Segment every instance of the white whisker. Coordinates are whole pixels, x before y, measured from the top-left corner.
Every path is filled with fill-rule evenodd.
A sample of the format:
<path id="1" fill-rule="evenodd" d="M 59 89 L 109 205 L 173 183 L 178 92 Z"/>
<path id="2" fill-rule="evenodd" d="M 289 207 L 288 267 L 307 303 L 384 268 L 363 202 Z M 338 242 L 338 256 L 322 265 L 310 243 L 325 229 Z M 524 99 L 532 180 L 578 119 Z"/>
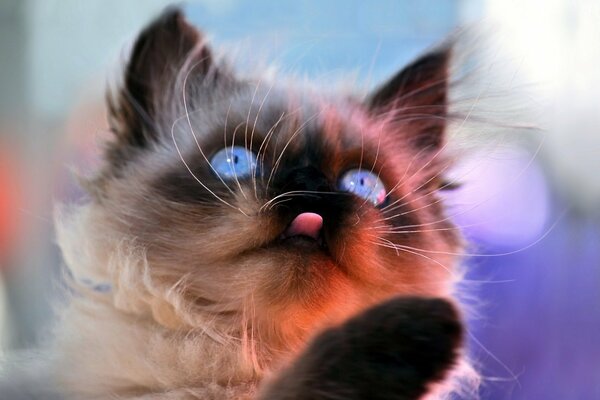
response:
<path id="1" fill-rule="evenodd" d="M 400 252 L 405 252 L 411 254 L 413 254 L 426 259 L 431 262 L 441 267 L 452 276 L 454 276 L 454 274 L 448 267 L 444 265 L 440 262 L 426 255 L 419 252 L 420 249 L 414 249 L 410 247 L 396 244 L 386 239 L 382 238 L 377 238 L 378 240 L 383 241 L 388 244 L 376 243 L 378 242 L 371 242 L 381 246 L 390 248 L 395 250 L 398 256 Z"/>
<path id="2" fill-rule="evenodd" d="M 534 241 L 527 245 L 516 250 L 499 253 L 465 253 L 445 251 L 440 251 L 417 248 L 399 244 L 397 246 L 416 251 L 420 251 L 425 253 L 434 254 L 468 257 L 501 257 L 516 254 L 527 250 L 533 247 L 545 239 L 549 235 L 568 212 L 570 208 L 566 207 L 560 214 L 550 227 L 539 237 Z M 401 231 L 397 231 L 395 232 L 385 232 L 389 234 L 405 233 Z"/>
<path id="3" fill-rule="evenodd" d="M 235 144 L 235 139 L 237 132 L 244 123 L 240 122 L 234 129 L 232 136 L 231 147 L 230 153 L 233 157 Z M 233 176 L 238 187 L 244 198 L 245 199 L 247 200 L 247 197 L 243 189 L 237 176 L 237 172 L 235 171 L 235 167 L 234 167 Z"/>
<path id="4" fill-rule="evenodd" d="M 274 86 L 274 83 L 272 83 L 264 97 L 260 105 L 255 118 L 251 133 L 250 142 L 250 148 L 253 149 L 253 140 L 256 127 L 261 112 L 266 101 Z M 254 187 L 255 198 L 258 202 L 257 183 L 256 174 L 258 166 L 258 154 L 257 157 L 257 161 L 251 174 Z"/>
<path id="5" fill-rule="evenodd" d="M 198 149 L 200 153 L 213 172 L 217 175 L 219 179 L 228 190 L 233 194 L 233 192 L 225 182 L 214 168 L 204 153 L 201 147 L 198 139 L 194 131 L 188 109 L 187 100 L 187 81 L 192 71 L 196 67 L 206 59 L 203 58 L 190 67 L 185 76 L 183 81 L 182 90 L 182 96 L 183 104 L 185 112 L 185 117 L 187 121 L 189 128 Z M 171 131 L 173 132 L 174 124 Z M 178 152 L 181 154 L 177 148 Z"/>
<path id="6" fill-rule="evenodd" d="M 180 159 L 192 177 L 206 190 L 211 194 L 218 200 L 224 204 L 242 213 L 243 215 L 248 216 L 241 208 L 234 206 L 219 196 L 213 191 L 209 188 L 196 176 L 187 163 L 184 158 L 175 138 L 175 134 L 174 129 L 176 121 L 172 124 L 171 132 L 171 136 L 175 147 Z"/>
<path id="7" fill-rule="evenodd" d="M 317 112 L 312 116 L 302 123 L 293 133 L 286 143 L 273 166 L 268 179 L 267 184 L 267 189 L 270 184 L 272 178 L 277 170 L 285 152 L 289 145 L 296 136 L 301 132 L 302 132 L 303 128 L 319 116 L 323 112 Z"/>

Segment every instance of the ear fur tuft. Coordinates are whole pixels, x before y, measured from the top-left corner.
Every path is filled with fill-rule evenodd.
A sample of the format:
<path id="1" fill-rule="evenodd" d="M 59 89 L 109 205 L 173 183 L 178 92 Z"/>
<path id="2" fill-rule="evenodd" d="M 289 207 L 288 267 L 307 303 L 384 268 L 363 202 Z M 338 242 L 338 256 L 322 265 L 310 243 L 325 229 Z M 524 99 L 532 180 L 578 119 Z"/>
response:
<path id="1" fill-rule="evenodd" d="M 434 151 L 443 146 L 448 104 L 448 81 L 451 52 L 451 46 L 445 46 L 428 53 L 417 59 L 399 72 L 367 97 L 365 104 L 372 114 L 393 124 L 399 131 L 403 132 L 403 140 L 408 139 L 418 151 L 425 148 Z"/>

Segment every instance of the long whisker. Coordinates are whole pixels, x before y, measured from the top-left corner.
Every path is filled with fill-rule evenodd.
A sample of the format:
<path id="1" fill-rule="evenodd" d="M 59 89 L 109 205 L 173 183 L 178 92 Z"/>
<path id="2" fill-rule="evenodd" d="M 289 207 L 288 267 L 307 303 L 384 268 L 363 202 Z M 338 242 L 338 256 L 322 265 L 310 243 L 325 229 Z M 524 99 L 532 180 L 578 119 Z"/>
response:
<path id="1" fill-rule="evenodd" d="M 211 194 L 218 200 L 224 204 L 242 213 L 243 215 L 248 216 L 241 208 L 233 206 L 233 205 L 223 199 L 219 196 L 213 191 L 209 188 L 196 176 L 187 163 L 184 158 L 175 138 L 175 134 L 174 129 L 176 121 L 172 124 L 171 133 L 171 137 L 179 157 L 186 168 L 192 177 L 206 190 Z"/>
<path id="2" fill-rule="evenodd" d="M 376 153 L 370 172 L 372 174 L 375 167 L 377 163 L 379 155 L 381 142 L 381 136 L 383 129 L 384 128 L 380 128 L 379 131 L 378 137 L 378 141 Z M 361 210 L 364 205 L 369 201 L 367 197 L 364 200 L 357 210 L 357 212 Z M 379 178 L 381 172 L 381 168 L 377 173 L 377 178 Z M 361 149 L 361 164 L 362 162 L 362 147 Z M 361 135 L 361 139 L 362 141 L 362 137 Z"/>
<path id="3" fill-rule="evenodd" d="M 267 207 L 272 208 L 271 204 L 281 198 L 295 196 L 312 195 L 315 197 L 321 197 L 318 195 L 351 195 L 350 193 L 329 191 L 320 191 L 298 190 L 293 191 L 289 191 L 278 195 L 263 204 L 259 211 L 264 211 Z"/>
<path id="4" fill-rule="evenodd" d="M 267 150 L 268 145 L 277 128 L 282 121 L 291 115 L 290 113 L 286 114 L 287 113 L 283 112 L 275 123 L 269 130 L 266 134 L 259 148 L 257 155 L 257 166 L 259 162 L 263 171 L 264 171 L 264 161 Z M 265 176 L 261 175 L 261 183 L 264 183 L 264 177 Z M 265 193 L 268 193 L 268 184 L 265 188 Z"/>
<path id="5" fill-rule="evenodd" d="M 370 87 L 372 82 L 374 68 L 381 49 L 382 44 L 382 40 L 380 38 L 370 63 L 369 67 L 365 81 L 365 86 L 367 90 L 371 88 Z"/>
<path id="6" fill-rule="evenodd" d="M 188 109 L 187 98 L 187 81 L 192 71 L 201 63 L 205 61 L 208 57 L 205 57 L 193 64 L 186 73 L 185 77 L 184 77 L 182 90 L 183 104 L 185 112 L 185 117 L 186 119 L 195 143 L 200 153 L 206 162 L 219 179 L 228 190 L 233 194 L 233 192 L 229 186 L 225 182 L 220 175 L 214 168 L 204 153 L 202 149 L 198 139 L 192 125 L 191 120 Z M 174 128 L 175 124 L 172 127 L 172 134 Z"/>
<path id="7" fill-rule="evenodd" d="M 427 148 L 423 148 L 412 157 L 404 172 L 403 176 L 399 179 L 395 186 L 394 186 L 387 192 L 388 196 L 395 192 L 401 185 L 403 183 L 406 176 L 412 167 L 413 163 L 420 157 L 423 152 L 427 150 Z M 383 208 L 384 210 L 387 206 Z"/>
<path id="8" fill-rule="evenodd" d="M 550 227 L 539 237 L 536 240 L 529 244 L 516 250 L 506 252 L 498 253 L 465 253 L 445 251 L 440 251 L 417 248 L 399 244 L 396 246 L 416 251 L 420 251 L 426 253 L 433 254 L 448 255 L 466 257 L 503 257 L 519 253 L 527 250 L 535 246 L 545 239 L 554 229 L 569 211 L 569 207 L 566 207 L 560 214 Z M 386 232 L 389 234 L 404 233 L 402 232 Z"/>
<path id="9" fill-rule="evenodd" d="M 226 139 L 227 133 L 227 129 L 228 121 L 230 113 L 232 106 L 232 102 L 230 102 L 226 115 L 225 120 L 223 132 L 224 146 L 225 149 L 227 146 Z M 225 184 L 225 183 L 220 175 L 220 174 L 217 173 L 218 178 Z M 235 193 L 230 189 L 228 185 L 226 185 L 229 190 L 233 195 Z"/>
<path id="10" fill-rule="evenodd" d="M 250 148 L 253 149 L 253 140 L 256 127 L 261 112 L 266 101 L 274 86 L 274 81 L 269 88 L 262 101 L 257 112 L 252 129 L 251 133 L 250 142 Z M 258 201 L 257 187 L 256 170 L 258 167 L 258 155 L 257 157 L 257 161 L 252 172 L 252 182 L 253 180 L 255 199 Z"/>
<path id="11" fill-rule="evenodd" d="M 474 101 L 473 101 L 469 110 L 462 121 L 460 125 L 457 129 L 457 132 L 461 131 L 464 126 L 474 110 L 476 106 L 479 102 L 482 95 L 486 89 L 482 88 L 482 89 L 478 94 Z M 446 140 L 446 143 L 420 168 L 408 179 L 414 178 L 415 176 L 431 164 L 437 156 L 438 157 L 446 148 L 450 142 Z M 389 205 L 384 208 L 388 208 L 392 205 Z"/>
<path id="12" fill-rule="evenodd" d="M 456 177 L 437 188 L 435 188 L 420 196 L 416 198 L 395 206 L 394 205 L 405 198 L 407 196 L 403 196 L 392 203 L 383 208 L 382 211 L 387 213 L 410 204 L 423 198 L 427 197 L 436 192 L 452 186 L 460 182 L 478 167 L 475 164 L 473 167 L 458 177 Z M 443 175 L 443 173 L 449 166 L 449 164 L 436 174 L 431 179 L 426 182 L 427 185 L 431 180 Z M 425 207 L 421 207 L 420 209 L 436 204 L 444 200 L 440 198 Z M 388 192 L 388 195 L 400 185 L 398 183 L 393 189 Z M 420 185 L 416 190 L 420 189 L 425 185 Z M 498 141 L 494 147 L 495 148 L 500 142 Z M 415 158 L 412 158 L 411 165 Z M 400 214 L 405 216 L 406 214 Z M 390 219 L 394 217 L 390 217 Z M 424 149 L 420 150 L 423 151 Z M 410 169 L 410 163 L 409 166 Z"/>
<path id="13" fill-rule="evenodd" d="M 451 231 L 461 231 L 467 228 L 483 225 L 497 220 L 503 216 L 499 215 L 495 215 L 491 218 L 487 218 L 474 223 L 457 226 L 446 227 L 442 228 L 418 229 L 408 230 L 405 228 L 412 227 L 417 227 L 431 225 L 430 223 L 415 225 L 405 225 L 397 227 L 391 227 L 388 225 L 378 225 L 369 227 L 366 229 L 377 230 L 383 233 L 406 234 Z M 388 218 L 375 221 L 377 222 L 382 222 Z M 443 221 L 436 221 L 436 223 L 441 222 L 445 222 Z"/>
<path id="14" fill-rule="evenodd" d="M 483 345 L 471 331 L 471 330 L 467 329 L 467 333 L 473 342 L 477 344 L 481 349 L 497 363 L 510 375 L 510 379 L 517 383 L 520 388 L 521 385 L 519 381 L 519 377 L 503 362 L 485 346 Z"/>
<path id="15" fill-rule="evenodd" d="M 390 248 L 395 250 L 399 256 L 399 252 L 404 252 L 408 253 L 413 254 L 426 259 L 431 262 L 432 262 L 441 267 L 452 276 L 456 275 L 449 268 L 440 262 L 419 252 L 405 246 L 401 246 L 394 243 L 386 239 L 382 238 L 378 238 L 376 239 L 384 241 L 389 244 L 384 244 L 375 242 L 371 242 L 381 246 Z"/>
<path id="16" fill-rule="evenodd" d="M 387 114 L 394 114 L 402 110 L 402 106 L 400 106 L 404 101 L 410 98 L 433 88 L 447 83 L 447 78 L 443 78 L 441 79 L 432 81 L 400 96 L 395 99 L 390 111 L 381 114 L 383 117 Z"/>
<path id="17" fill-rule="evenodd" d="M 231 147 L 230 153 L 233 157 L 235 144 L 235 139 L 237 132 L 244 123 L 240 122 L 234 129 L 232 136 Z M 234 168 L 233 173 L 234 178 L 238 187 L 244 198 L 244 199 L 248 199 L 245 193 L 237 176 L 237 174 L 235 170 L 235 166 Z"/>
<path id="18" fill-rule="evenodd" d="M 406 226 L 404 227 L 408 228 L 427 226 L 433 225 L 451 220 L 456 217 L 466 213 L 483 204 L 490 200 L 500 193 L 502 191 L 498 191 L 483 200 L 469 208 L 465 209 L 450 216 L 448 216 L 440 220 L 435 221 L 417 225 Z M 545 141 L 545 137 L 543 137 L 539 144 L 534 153 L 527 163 L 519 172 L 509 183 L 510 185 L 517 181 L 526 171 L 532 164 L 541 150 L 542 147 Z M 390 211 L 385 209 L 382 209 L 383 212 Z M 506 185 L 502 188 L 505 189 Z"/>
<path id="19" fill-rule="evenodd" d="M 245 126 L 244 133 L 244 146 L 247 151 L 252 149 L 252 146 L 249 147 L 248 138 L 248 130 L 250 117 L 255 100 L 260 86 L 262 82 L 262 78 L 257 81 L 248 109 Z M 251 179 L 255 189 L 256 187 L 256 183 L 254 177 L 254 170 L 251 169 Z M 256 190 L 253 191 L 256 193 Z M 254 132 L 254 127 L 253 130 Z"/>
<path id="20" fill-rule="evenodd" d="M 289 145 L 298 134 L 302 132 L 303 128 L 311 122 L 316 118 L 321 115 L 322 112 L 317 112 L 312 116 L 302 123 L 293 133 L 286 143 L 279 155 L 279 156 L 274 164 L 269 176 L 267 183 L 267 189 L 270 184 L 272 178 L 277 170 L 285 152 Z"/>
<path id="21" fill-rule="evenodd" d="M 441 189 L 452 186 L 455 182 L 447 183 L 438 188 L 435 188 L 420 196 L 397 205 L 398 202 L 403 200 L 412 194 L 422 189 L 443 174 L 449 167 L 447 164 L 444 168 L 417 187 L 412 190 L 399 198 L 391 204 L 383 208 L 382 212 L 386 213 L 394 211 L 399 208 L 404 207 L 423 198 L 427 197 Z M 409 211 L 398 215 L 405 215 L 426 208 L 435 204 L 441 201 L 441 199 L 433 201 L 425 206 L 415 209 Z M 385 220 L 393 218 L 393 217 L 383 219 Z M 392 207 L 395 203 L 396 205 Z"/>
<path id="22" fill-rule="evenodd" d="M 395 201 L 393 202 L 396 203 L 405 199 L 412 194 L 422 189 L 428 185 L 433 181 L 443 175 L 450 166 L 450 164 L 447 164 L 435 174 L 415 188 Z M 442 188 L 448 187 L 452 185 L 452 184 L 457 182 L 453 182 L 451 183 L 445 183 L 442 187 L 433 189 L 421 196 L 403 203 L 394 206 L 390 205 L 386 206 L 384 212 L 390 212 L 419 200 L 430 195 L 438 190 Z"/>

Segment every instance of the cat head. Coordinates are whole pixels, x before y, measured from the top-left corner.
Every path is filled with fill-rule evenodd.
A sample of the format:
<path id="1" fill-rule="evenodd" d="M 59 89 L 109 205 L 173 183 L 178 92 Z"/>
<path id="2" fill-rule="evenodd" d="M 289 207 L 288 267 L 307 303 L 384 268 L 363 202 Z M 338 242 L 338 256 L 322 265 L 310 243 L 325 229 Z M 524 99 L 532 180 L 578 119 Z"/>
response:
<path id="1" fill-rule="evenodd" d="M 143 313 L 145 303 L 155 321 L 172 328 L 200 327 L 217 335 L 246 335 L 248 330 L 271 347 L 294 347 L 319 327 L 334 323 L 370 305 L 399 294 L 449 296 L 455 259 L 451 254 L 460 247 L 460 237 L 445 214 L 437 191 L 445 185 L 442 177 L 450 162 L 445 150 L 450 47 L 439 48 L 418 59 L 363 98 L 286 85 L 275 80 L 242 78 L 214 56 L 203 35 L 188 23 L 179 11 L 170 9 L 142 32 L 133 47 L 120 91 L 109 96 L 110 120 L 115 139 L 106 146 L 104 169 L 89 184 L 97 217 L 94 229 L 102 232 L 108 244 L 105 251 L 127 253 L 131 262 L 121 262 L 111 271 L 113 288 L 120 305 L 135 304 L 134 311 Z"/>

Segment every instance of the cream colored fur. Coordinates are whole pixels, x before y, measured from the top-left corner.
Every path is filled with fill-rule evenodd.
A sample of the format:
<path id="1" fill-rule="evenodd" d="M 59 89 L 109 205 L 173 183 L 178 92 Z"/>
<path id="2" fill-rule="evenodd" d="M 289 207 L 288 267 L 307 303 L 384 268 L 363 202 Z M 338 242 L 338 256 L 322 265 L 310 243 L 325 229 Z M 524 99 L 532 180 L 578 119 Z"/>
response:
<path id="1" fill-rule="evenodd" d="M 144 262 L 143 254 L 139 254 L 100 229 L 102 218 L 92 206 L 83 206 L 66 220 L 62 216 L 58 220 L 58 237 L 67 265 L 74 274 L 72 282 L 76 290 L 58 325 L 52 363 L 54 378 L 69 396 L 79 399 L 104 399 L 110 394 L 125 399 L 242 399 L 251 397 L 262 374 L 244 355 L 241 338 L 218 339 L 199 328 L 169 329 L 154 319 L 169 319 L 176 301 L 171 293 L 160 291 L 148 277 L 137 275 L 139 264 Z M 82 285 L 76 283 L 84 277 L 99 282 L 111 282 L 115 287 L 114 293 L 97 293 Z"/>

